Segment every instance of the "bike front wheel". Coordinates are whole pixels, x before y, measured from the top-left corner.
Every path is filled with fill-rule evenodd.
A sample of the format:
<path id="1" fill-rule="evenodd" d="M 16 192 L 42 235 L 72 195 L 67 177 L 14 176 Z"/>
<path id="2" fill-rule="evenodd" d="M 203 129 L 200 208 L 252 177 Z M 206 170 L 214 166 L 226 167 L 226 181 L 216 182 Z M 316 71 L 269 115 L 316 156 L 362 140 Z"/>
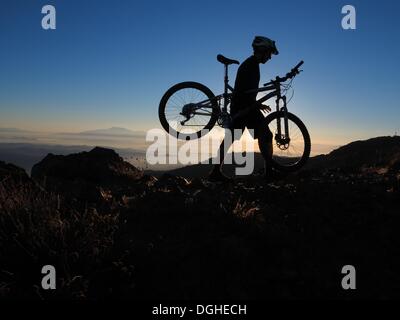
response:
<path id="1" fill-rule="evenodd" d="M 292 113 L 286 112 L 288 131 L 288 136 L 286 136 L 285 125 L 285 112 L 279 111 L 271 114 L 266 117 L 266 122 L 270 130 L 273 135 L 272 140 L 273 149 L 272 166 L 279 171 L 292 172 L 297 170 L 304 166 L 310 155 L 311 147 L 311 141 L 310 136 L 306 127 L 300 119 Z"/>
<path id="2" fill-rule="evenodd" d="M 182 82 L 172 87 L 165 93 L 160 102 L 159 109 L 159 118 L 162 126 L 168 133 L 180 139 L 189 140 L 199 138 L 204 135 L 213 128 L 218 118 L 219 112 L 219 108 L 215 96 L 209 88 L 197 82 Z"/>

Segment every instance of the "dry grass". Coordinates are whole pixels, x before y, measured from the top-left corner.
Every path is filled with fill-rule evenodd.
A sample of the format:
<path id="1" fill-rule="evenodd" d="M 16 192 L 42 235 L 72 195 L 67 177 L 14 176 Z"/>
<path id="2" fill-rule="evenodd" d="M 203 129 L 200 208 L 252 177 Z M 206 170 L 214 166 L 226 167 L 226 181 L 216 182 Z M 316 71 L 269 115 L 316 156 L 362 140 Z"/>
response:
<path id="1" fill-rule="evenodd" d="M 10 179 L 0 182 L 0 255 L 2 263 L 0 270 L 0 296 L 30 296 L 35 295 L 39 298 L 43 298 L 43 294 L 38 291 L 37 286 L 40 282 L 40 270 L 44 261 L 57 265 L 57 278 L 60 279 L 57 292 L 60 296 L 85 296 L 85 288 L 81 286 L 75 291 L 68 287 L 78 279 L 84 279 L 89 274 L 93 267 L 98 267 L 110 254 L 113 243 L 114 234 L 118 227 L 118 214 L 99 214 L 95 208 L 87 208 L 81 212 L 66 205 L 59 195 L 44 192 L 32 183 L 23 183 Z M 32 270 L 28 273 L 25 266 L 32 266 Z"/>

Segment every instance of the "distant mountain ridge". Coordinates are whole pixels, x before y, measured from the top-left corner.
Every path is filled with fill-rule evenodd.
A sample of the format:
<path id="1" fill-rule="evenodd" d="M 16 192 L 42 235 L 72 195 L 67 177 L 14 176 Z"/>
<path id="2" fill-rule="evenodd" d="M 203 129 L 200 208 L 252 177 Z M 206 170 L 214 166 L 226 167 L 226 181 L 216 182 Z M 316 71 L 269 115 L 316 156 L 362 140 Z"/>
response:
<path id="1" fill-rule="evenodd" d="M 400 136 L 384 136 L 363 140 L 355 141 L 334 150 L 327 155 L 321 155 L 314 157 L 306 167 L 307 168 L 319 169 L 324 168 L 339 168 L 352 171 L 356 170 L 360 170 L 371 167 L 380 168 L 396 168 L 400 163 Z"/>
<path id="2" fill-rule="evenodd" d="M 122 136 L 131 136 L 144 135 L 144 132 L 138 131 L 133 131 L 125 128 L 119 127 L 110 127 L 112 128 L 102 129 L 90 130 L 77 133 L 80 135 L 103 135 Z"/>
<path id="3" fill-rule="evenodd" d="M 355 141 L 339 148 L 326 155 L 321 155 L 310 158 L 305 167 L 301 170 L 319 170 L 339 168 L 352 171 L 370 167 L 383 167 L 395 169 L 400 165 L 400 136 L 387 136 L 385 137 L 379 137 L 361 141 Z M 0 160 L 1 160 L 21 166 L 29 173 L 33 164 L 37 163 L 44 158 L 46 154 L 51 153 L 64 155 L 77 152 L 88 151 L 94 146 L 85 145 L 77 146 L 48 145 L 17 143 L 13 143 L 9 144 L 5 143 L 0 143 Z M 190 178 L 195 177 L 204 177 L 211 170 L 212 164 L 196 164 L 168 171 L 171 175 L 177 175 Z M 120 154 L 125 158 L 139 155 L 144 156 L 143 151 L 114 148 Z M 263 159 L 261 154 L 255 152 L 254 156 L 255 162 L 255 171 L 263 169 Z M 229 175 L 233 175 L 234 165 L 224 165 L 224 171 Z M 146 171 L 147 173 L 158 176 L 164 173 L 159 171 Z M 116 126 L 114 132 L 121 132 Z"/>
<path id="4" fill-rule="evenodd" d="M 90 135 L 103 135 L 124 136 L 132 136 L 143 135 L 146 133 L 143 131 L 135 131 L 131 130 L 121 127 L 110 127 L 112 128 L 100 129 L 88 130 L 76 133 L 67 133 L 67 134 Z M 0 133 L 37 133 L 39 132 L 28 130 L 11 127 L 0 127 Z"/>
<path id="5" fill-rule="evenodd" d="M 349 171 L 357 171 L 372 167 L 377 168 L 395 169 L 400 168 L 400 136 L 386 136 L 373 138 L 366 140 L 354 141 L 333 151 L 326 155 L 320 155 L 310 158 L 302 170 L 321 170 L 338 168 Z M 195 177 L 204 177 L 212 168 L 211 164 L 197 164 L 169 171 L 170 174 L 192 178 Z M 254 153 L 255 171 L 263 169 L 263 159 L 260 153 Z M 224 165 L 223 168 L 224 173 L 230 176 L 234 174 L 234 165 Z"/>
<path id="6" fill-rule="evenodd" d="M 0 133 L 32 133 L 32 131 L 16 128 L 8 127 L 0 127 Z"/>

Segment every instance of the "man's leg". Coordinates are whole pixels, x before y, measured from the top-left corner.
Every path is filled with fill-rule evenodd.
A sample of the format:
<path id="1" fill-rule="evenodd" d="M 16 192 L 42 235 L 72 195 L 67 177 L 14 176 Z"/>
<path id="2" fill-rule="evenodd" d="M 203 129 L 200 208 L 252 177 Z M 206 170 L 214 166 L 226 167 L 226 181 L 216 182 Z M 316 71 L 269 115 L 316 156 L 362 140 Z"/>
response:
<path id="1" fill-rule="evenodd" d="M 229 145 L 225 138 L 224 138 L 219 147 L 218 151 L 219 159 L 218 157 L 219 162 L 216 164 L 214 164 L 212 172 L 221 171 L 223 162 L 230 146 L 230 142 L 229 140 Z"/>
<path id="2" fill-rule="evenodd" d="M 219 147 L 218 152 L 219 158 L 219 162 L 213 166 L 213 168 L 210 174 L 210 176 L 215 176 L 215 177 L 219 176 L 223 176 L 222 171 L 222 166 L 225 158 L 231 145 L 232 145 L 235 140 L 234 131 L 234 129 L 230 129 L 231 139 L 228 139 L 224 138 Z"/>
<path id="3" fill-rule="evenodd" d="M 257 130 L 258 143 L 259 147 L 264 159 L 264 166 L 265 174 L 267 177 L 272 175 L 272 161 L 273 147 L 272 145 L 273 135 L 270 130 L 268 126 L 266 124 L 264 120 L 263 122 L 259 124 L 256 130 Z"/>

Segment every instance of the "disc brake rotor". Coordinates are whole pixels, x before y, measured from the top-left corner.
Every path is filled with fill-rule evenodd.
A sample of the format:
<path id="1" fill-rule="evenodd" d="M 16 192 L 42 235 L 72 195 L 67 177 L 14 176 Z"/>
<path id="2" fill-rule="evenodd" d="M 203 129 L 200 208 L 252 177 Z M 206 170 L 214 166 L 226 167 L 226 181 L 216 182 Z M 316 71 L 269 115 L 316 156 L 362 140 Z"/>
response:
<path id="1" fill-rule="evenodd" d="M 290 138 L 277 137 L 279 136 L 277 135 L 275 135 L 275 139 L 277 147 L 281 150 L 287 150 L 289 148 L 290 142 Z"/>

